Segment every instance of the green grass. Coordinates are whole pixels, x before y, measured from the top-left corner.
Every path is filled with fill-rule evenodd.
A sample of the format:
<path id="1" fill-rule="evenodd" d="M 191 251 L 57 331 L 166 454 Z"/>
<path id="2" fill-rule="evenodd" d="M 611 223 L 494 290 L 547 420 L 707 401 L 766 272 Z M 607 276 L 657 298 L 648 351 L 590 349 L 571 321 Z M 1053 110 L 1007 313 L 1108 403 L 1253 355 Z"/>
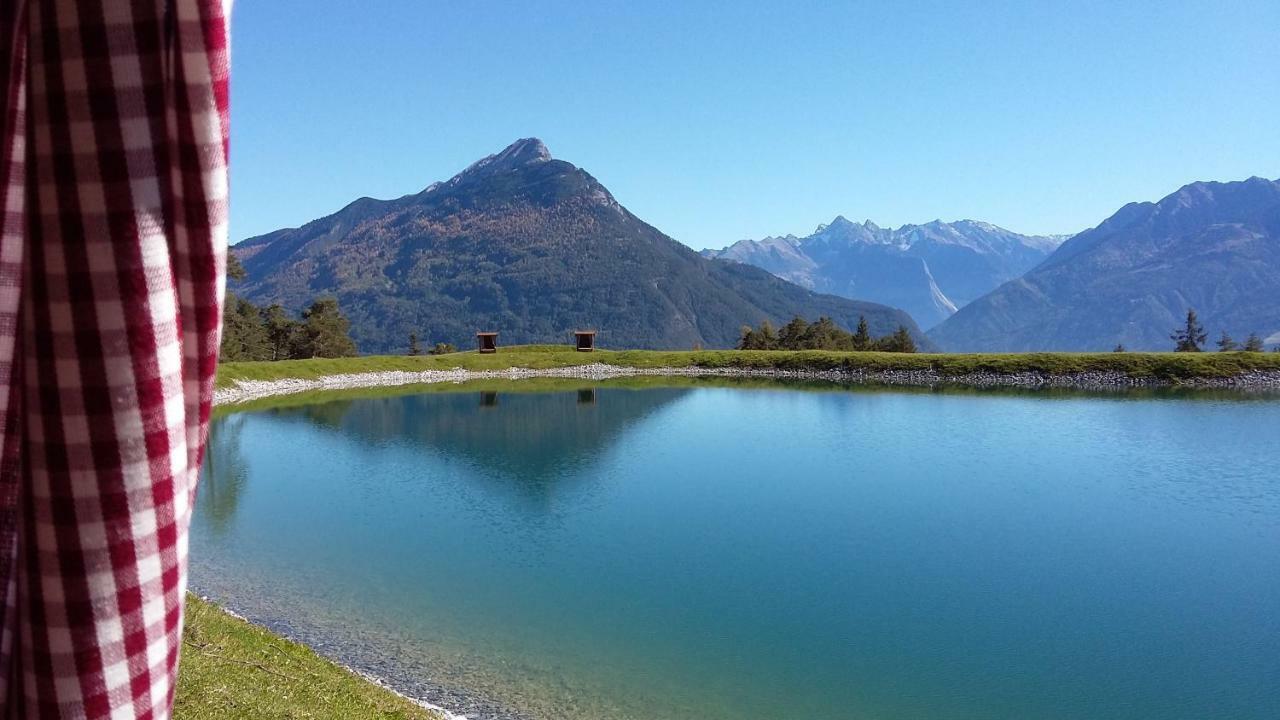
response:
<path id="1" fill-rule="evenodd" d="M 1118 371 L 1133 377 L 1147 377 L 1173 381 L 1201 378 L 1227 377 L 1252 370 L 1280 370 L 1280 353 L 1037 353 L 1009 354 L 903 354 L 872 352 L 786 351 L 743 351 L 731 350 L 689 351 L 599 350 L 593 353 L 578 353 L 568 346 L 531 345 L 502 348 L 496 354 L 458 353 L 441 356 L 380 356 L 264 362 L 225 363 L 219 366 L 218 387 L 229 387 L 239 380 L 312 379 L 337 374 L 399 370 L 406 371 L 462 369 L 475 370 L 497 370 L 515 367 L 541 369 L 597 363 L 641 368 L 674 367 L 742 368 L 798 370 L 935 370 L 951 376 L 979 372 L 1009 373 L 1034 372 L 1065 374 L 1092 371 Z"/>
<path id="2" fill-rule="evenodd" d="M 303 647 L 226 613 L 214 605 L 189 595 L 187 599 L 185 628 L 175 709 L 176 720 L 224 720 L 232 717 L 259 720 L 314 718 L 430 720 L 441 720 L 443 716 L 423 708 L 336 665 Z"/>

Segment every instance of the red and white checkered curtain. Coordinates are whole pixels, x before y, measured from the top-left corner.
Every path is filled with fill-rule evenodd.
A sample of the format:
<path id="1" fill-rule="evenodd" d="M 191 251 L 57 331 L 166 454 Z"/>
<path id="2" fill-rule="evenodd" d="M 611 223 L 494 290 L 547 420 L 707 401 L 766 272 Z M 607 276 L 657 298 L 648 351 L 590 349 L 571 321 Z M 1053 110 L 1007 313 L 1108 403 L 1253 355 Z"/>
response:
<path id="1" fill-rule="evenodd" d="M 227 224 L 228 0 L 0 0 L 0 211 L 0 546 L 0 718 L 168 718 L 176 680 L 186 580 L 187 531 L 211 404 L 220 326 Z"/>

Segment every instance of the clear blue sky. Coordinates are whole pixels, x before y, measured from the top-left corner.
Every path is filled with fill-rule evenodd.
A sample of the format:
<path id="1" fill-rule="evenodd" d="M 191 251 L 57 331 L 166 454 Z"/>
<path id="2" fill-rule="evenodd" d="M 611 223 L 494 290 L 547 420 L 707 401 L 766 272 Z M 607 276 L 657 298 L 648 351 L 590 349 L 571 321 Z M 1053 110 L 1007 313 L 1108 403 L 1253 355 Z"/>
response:
<path id="1" fill-rule="evenodd" d="M 1280 2 L 807 3 L 691 2 L 451 3 L 414 0 L 239 0 L 233 15 L 232 241 L 326 215 L 359 196 L 394 197 L 416 191 L 523 136 L 540 136 L 554 155 L 588 169 L 637 215 L 695 249 L 773 234 L 803 233 L 839 214 L 884 225 L 973 218 L 1029 233 L 1071 233 L 1096 224 L 1128 201 L 1157 199 L 1190 181 L 1280 176 Z"/>

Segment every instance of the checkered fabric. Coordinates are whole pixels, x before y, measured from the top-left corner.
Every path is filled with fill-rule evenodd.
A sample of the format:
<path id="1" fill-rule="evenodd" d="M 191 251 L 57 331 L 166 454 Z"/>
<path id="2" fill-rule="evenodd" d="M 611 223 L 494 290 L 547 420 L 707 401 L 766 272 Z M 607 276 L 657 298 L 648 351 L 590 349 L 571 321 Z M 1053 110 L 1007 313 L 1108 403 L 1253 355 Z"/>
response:
<path id="1" fill-rule="evenodd" d="M 207 428 L 216 366 L 226 248 L 229 0 L 0 0 L 0 211 L 0 553 L 0 718 L 166 718 L 171 712 L 180 644 L 186 576 L 187 529 Z"/>

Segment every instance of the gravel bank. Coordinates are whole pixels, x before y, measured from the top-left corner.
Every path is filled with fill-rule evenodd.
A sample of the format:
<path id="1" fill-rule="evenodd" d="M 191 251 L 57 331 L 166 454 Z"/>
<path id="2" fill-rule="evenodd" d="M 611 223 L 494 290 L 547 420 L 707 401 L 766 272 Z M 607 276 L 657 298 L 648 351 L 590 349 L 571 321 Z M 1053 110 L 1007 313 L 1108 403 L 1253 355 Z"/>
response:
<path id="1" fill-rule="evenodd" d="M 241 381 L 232 387 L 215 390 L 216 405 L 229 405 L 263 398 L 311 391 L 442 383 L 459 383 L 481 379 L 567 378 L 597 380 L 644 376 L 701 377 L 736 377 L 823 380 L 837 382 L 916 386 L 956 385 L 985 388 L 1065 388 L 1087 390 L 1110 390 L 1172 386 L 1223 389 L 1280 390 L 1280 371 L 1256 371 L 1223 378 L 1194 378 L 1177 382 L 1151 377 L 1134 377 L 1118 372 L 1095 372 L 1068 374 L 1025 373 L 973 373 L 961 375 L 945 375 L 933 370 L 922 371 L 800 370 L 685 367 L 635 368 L 596 363 L 587 365 L 548 369 L 513 368 L 499 371 L 477 371 L 458 369 L 415 372 L 377 372 L 335 375 L 310 380 L 286 379 L 267 381 Z"/>

